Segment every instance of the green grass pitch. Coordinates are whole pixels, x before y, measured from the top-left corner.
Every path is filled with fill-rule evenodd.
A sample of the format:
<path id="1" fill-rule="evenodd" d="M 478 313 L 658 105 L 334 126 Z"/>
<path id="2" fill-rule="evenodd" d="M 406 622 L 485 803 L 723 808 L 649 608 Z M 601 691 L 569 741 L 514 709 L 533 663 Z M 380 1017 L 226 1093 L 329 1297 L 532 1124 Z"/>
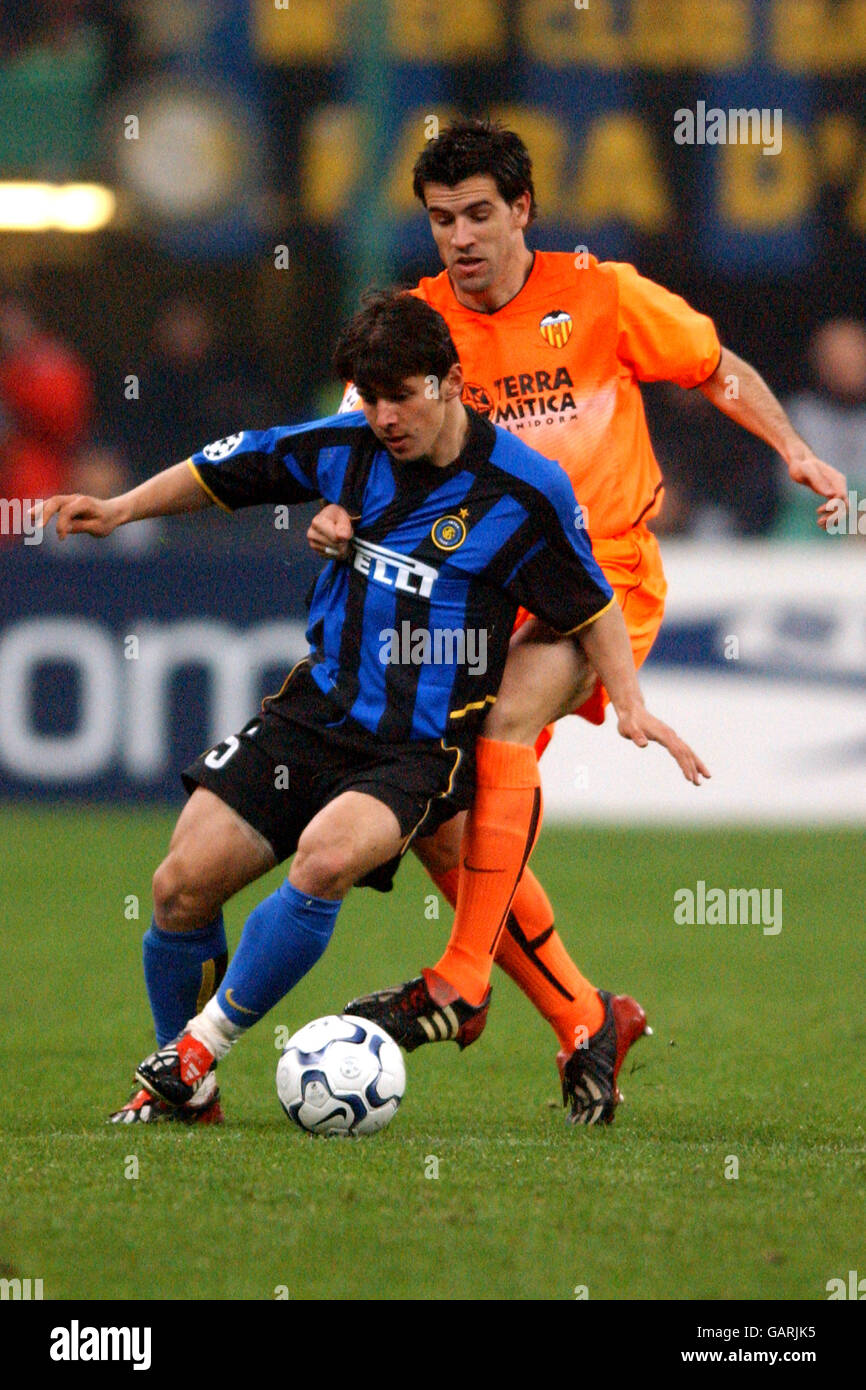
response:
<path id="1" fill-rule="evenodd" d="M 426 1048 L 408 1058 L 407 1097 L 388 1131 L 361 1141 L 314 1139 L 290 1127 L 276 1102 L 274 1029 L 337 1010 L 355 992 L 400 981 L 435 959 L 451 918 L 428 919 L 430 885 L 413 860 L 389 897 L 357 891 L 344 908 L 331 949 L 309 978 L 237 1047 L 221 1070 L 227 1124 L 221 1129 L 106 1127 L 105 1114 L 125 1099 L 133 1066 L 152 1046 L 140 968 L 140 938 L 149 921 L 149 878 L 165 847 L 173 818 L 167 813 L 54 807 L 45 812 L 0 807 L 4 851 L 0 902 L 3 924 L 0 1274 L 43 1280 L 45 1298 L 390 1299 L 573 1299 L 585 1288 L 590 1299 L 826 1299 L 826 1281 L 863 1267 L 866 1220 L 866 1098 L 862 1083 L 865 865 L 861 832 L 545 830 L 533 861 L 557 908 L 559 927 L 580 964 L 595 982 L 640 997 L 656 1032 L 632 1051 L 621 1080 L 627 1101 L 610 1130 L 568 1128 L 558 1103 L 554 1036 L 508 980 L 498 977 L 487 1032 L 462 1056 L 453 1045 Z M 703 879 L 709 886 L 782 888 L 783 931 L 767 936 L 759 925 L 677 926 L 673 917 L 673 892 Z M 233 945 L 262 884 L 231 903 L 226 915 Z M 140 920 L 127 918 L 129 894 L 140 898 Z"/>

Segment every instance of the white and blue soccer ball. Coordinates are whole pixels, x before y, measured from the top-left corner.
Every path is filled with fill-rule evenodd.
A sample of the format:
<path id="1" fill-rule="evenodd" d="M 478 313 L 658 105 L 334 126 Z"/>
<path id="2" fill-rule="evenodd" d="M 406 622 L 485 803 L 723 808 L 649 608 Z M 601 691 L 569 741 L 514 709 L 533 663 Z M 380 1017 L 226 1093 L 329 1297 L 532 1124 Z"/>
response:
<path id="1" fill-rule="evenodd" d="M 330 1015 L 312 1021 L 292 1035 L 281 1054 L 276 1073 L 277 1096 L 289 1119 L 310 1133 L 333 1135 L 368 1135 L 384 1128 L 395 1114 L 405 1090 L 406 1078 L 402 1053 L 392 1038 L 375 1023 L 350 1015 Z"/>

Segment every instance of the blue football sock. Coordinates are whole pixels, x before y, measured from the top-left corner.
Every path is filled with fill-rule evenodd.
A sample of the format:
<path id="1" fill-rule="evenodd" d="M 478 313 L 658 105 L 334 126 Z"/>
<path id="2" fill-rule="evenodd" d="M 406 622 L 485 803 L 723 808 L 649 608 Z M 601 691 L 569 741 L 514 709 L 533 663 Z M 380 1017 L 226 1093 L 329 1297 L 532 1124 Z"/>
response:
<path id="1" fill-rule="evenodd" d="M 145 981 L 156 1032 L 157 1044 L 162 1047 L 180 1034 L 188 1020 L 201 1010 L 217 989 L 225 972 L 227 961 L 227 946 L 222 911 L 209 924 L 191 932 L 169 932 L 158 927 L 154 920 L 143 939 L 143 957 Z"/>
<path id="2" fill-rule="evenodd" d="M 302 893 L 287 881 L 274 893 L 256 907 L 247 920 L 242 936 L 217 997 L 218 1004 L 230 1021 L 243 1028 L 248 1028 L 278 1003 L 313 966 L 326 950 L 342 902 L 325 900 Z"/>

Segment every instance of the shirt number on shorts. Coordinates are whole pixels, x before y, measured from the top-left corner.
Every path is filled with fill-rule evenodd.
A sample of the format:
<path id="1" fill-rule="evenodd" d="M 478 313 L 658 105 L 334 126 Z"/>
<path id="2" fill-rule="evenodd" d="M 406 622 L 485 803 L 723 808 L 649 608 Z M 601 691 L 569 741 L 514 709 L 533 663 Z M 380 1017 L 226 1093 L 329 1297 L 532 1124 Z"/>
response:
<path id="1" fill-rule="evenodd" d="M 240 746 L 238 736 L 231 735 L 208 754 L 204 760 L 205 766 L 213 770 L 219 770 L 228 762 Z"/>

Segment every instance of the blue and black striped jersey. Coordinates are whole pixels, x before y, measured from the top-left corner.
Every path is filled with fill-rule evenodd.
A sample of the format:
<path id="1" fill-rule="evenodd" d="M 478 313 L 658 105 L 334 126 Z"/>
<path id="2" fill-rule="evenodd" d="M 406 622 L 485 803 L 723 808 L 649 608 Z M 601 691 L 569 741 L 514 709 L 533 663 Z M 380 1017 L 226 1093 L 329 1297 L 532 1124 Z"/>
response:
<path id="1" fill-rule="evenodd" d="M 341 710 L 387 741 L 439 739 L 465 744 L 473 740 L 501 681 L 515 614 L 521 604 L 559 632 L 574 632 L 600 615 L 613 601 L 612 590 L 593 557 L 580 509 L 565 471 L 514 437 L 468 410 L 470 428 L 461 455 L 447 467 L 393 459 L 357 411 L 301 425 L 234 434 L 194 455 L 190 463 L 209 495 L 229 510 L 257 504 L 292 504 L 321 498 L 342 505 L 353 519 L 354 535 L 349 561 L 327 563 L 312 595 L 308 631 L 313 679 Z"/>

